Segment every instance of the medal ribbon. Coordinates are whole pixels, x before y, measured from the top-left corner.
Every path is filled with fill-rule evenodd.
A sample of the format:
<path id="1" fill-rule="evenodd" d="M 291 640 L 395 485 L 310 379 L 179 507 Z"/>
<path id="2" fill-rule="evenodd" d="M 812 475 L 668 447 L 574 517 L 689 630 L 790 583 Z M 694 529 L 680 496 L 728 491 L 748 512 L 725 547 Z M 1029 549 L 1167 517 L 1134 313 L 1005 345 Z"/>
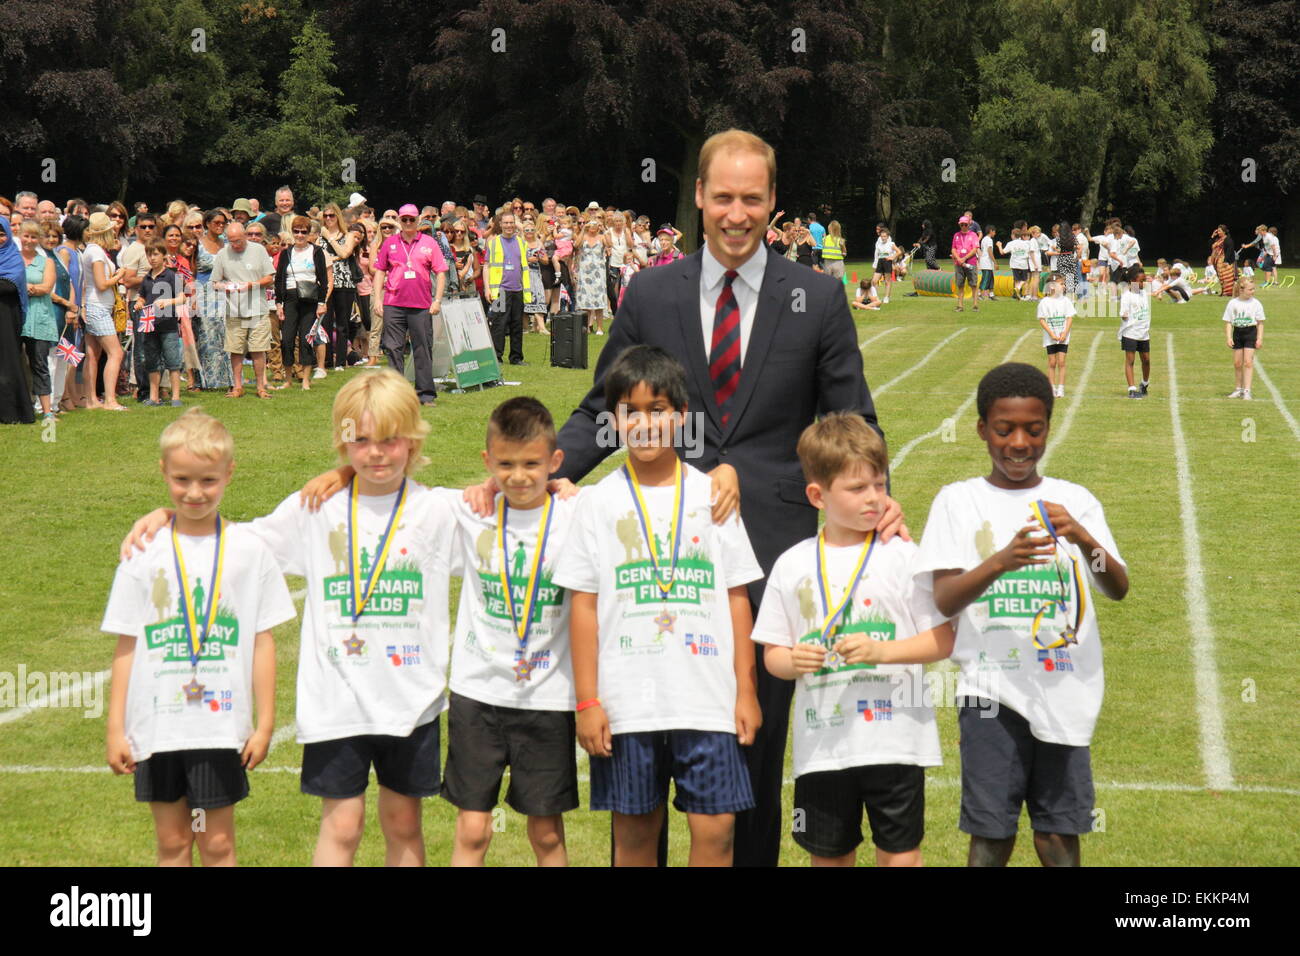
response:
<path id="1" fill-rule="evenodd" d="M 820 642 L 828 648 L 831 647 L 831 638 L 836 628 L 838 621 L 851 601 L 855 590 L 862 577 L 868 563 L 876 541 L 876 532 L 871 530 L 865 540 L 849 584 L 844 591 L 840 601 L 832 610 L 829 606 L 830 587 L 825 552 L 825 529 L 818 534 L 818 578 L 822 609 L 825 616 L 821 631 Z"/>
<path id="2" fill-rule="evenodd" d="M 498 546 L 500 555 L 499 572 L 504 599 L 509 610 L 521 650 L 526 652 L 530 630 L 540 586 L 542 562 L 550 531 L 554 496 L 548 495 L 541 519 L 538 540 L 529 571 L 522 612 L 516 612 L 508 575 L 508 541 L 507 524 L 509 507 L 503 493 L 498 500 L 497 510 Z"/>
<path id="3" fill-rule="evenodd" d="M 403 479 L 385 529 L 376 546 L 376 554 L 369 573 L 363 584 L 361 577 L 359 544 L 357 532 L 357 479 L 354 475 L 349 490 L 349 516 L 348 533 L 349 555 L 349 573 L 353 600 L 352 619 L 355 625 L 372 595 L 386 562 L 393 536 L 392 531 L 399 522 L 407 494 L 407 481 Z"/>
<path id="4" fill-rule="evenodd" d="M 655 581 L 665 600 L 673 589 L 680 548 L 680 540 L 683 521 L 685 472 L 679 459 L 675 461 L 675 491 L 672 523 L 670 527 L 672 557 L 666 584 L 661 571 L 660 561 L 648 511 L 641 492 L 640 484 L 630 464 L 624 464 L 623 470 L 636 507 L 643 534 L 647 542 L 653 568 Z"/>
<path id="5" fill-rule="evenodd" d="M 184 560 L 176 529 L 176 520 L 173 516 L 171 531 L 175 568 L 179 585 L 182 614 L 186 628 L 192 666 L 197 668 L 203 643 L 215 624 L 221 577 L 223 572 L 225 539 L 219 514 L 216 519 L 216 538 L 212 576 L 207 608 L 203 613 L 203 629 L 199 630 L 197 616 L 199 612 L 192 602 Z"/>
<path id="6" fill-rule="evenodd" d="M 1033 646 L 1038 650 L 1054 649 L 1069 643 L 1077 643 L 1077 636 L 1086 606 L 1086 591 L 1077 558 L 1067 552 L 1070 563 L 1070 583 L 1076 596 L 1074 622 L 1073 627 L 1067 627 L 1054 643 L 1045 646 L 1039 639 L 1039 633 L 1043 620 L 1048 613 L 1054 614 L 1058 607 L 1063 615 L 1068 614 L 1070 588 L 1061 573 L 1059 565 L 1054 558 L 1053 567 L 1057 575 L 1062 597 L 1046 601 L 1038 610 L 1032 621 L 1031 634 Z M 1056 530 L 1048 515 L 1045 503 L 1040 499 L 1031 504 L 1031 513 L 1060 548 L 1060 542 Z"/>

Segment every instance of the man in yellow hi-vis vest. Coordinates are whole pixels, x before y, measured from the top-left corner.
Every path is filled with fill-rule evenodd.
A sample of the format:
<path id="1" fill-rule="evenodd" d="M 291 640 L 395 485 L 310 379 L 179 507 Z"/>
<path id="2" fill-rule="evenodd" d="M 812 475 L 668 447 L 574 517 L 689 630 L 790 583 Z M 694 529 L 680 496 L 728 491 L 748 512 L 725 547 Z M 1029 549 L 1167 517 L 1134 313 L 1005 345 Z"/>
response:
<path id="1" fill-rule="evenodd" d="M 526 258 L 526 248 L 521 238 L 516 235 L 517 224 L 513 212 L 507 211 L 500 215 L 501 234 L 489 239 L 487 250 L 485 289 L 490 305 L 487 319 L 498 361 L 502 363 L 507 333 L 510 338 L 510 364 L 526 366 L 523 355 L 523 306 L 532 303 L 532 292 Z"/>

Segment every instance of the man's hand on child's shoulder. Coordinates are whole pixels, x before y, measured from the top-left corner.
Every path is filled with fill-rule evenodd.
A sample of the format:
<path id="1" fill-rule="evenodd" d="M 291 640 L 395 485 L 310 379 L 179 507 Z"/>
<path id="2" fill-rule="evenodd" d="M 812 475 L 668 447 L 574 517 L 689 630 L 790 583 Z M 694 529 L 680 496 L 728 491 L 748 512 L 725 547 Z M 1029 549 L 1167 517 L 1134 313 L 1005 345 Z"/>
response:
<path id="1" fill-rule="evenodd" d="M 714 524 L 723 524 L 739 511 L 740 496 L 738 472 L 730 464 L 720 464 L 708 473 L 711 479 L 711 501 L 712 505 L 711 516 Z"/>
<path id="2" fill-rule="evenodd" d="M 878 521 L 876 528 L 878 537 L 881 544 L 887 544 L 893 537 L 898 536 L 903 540 L 909 542 L 913 540 L 905 523 L 901 506 L 893 497 L 885 496 L 885 508 Z"/>
<path id="3" fill-rule="evenodd" d="M 130 559 L 136 551 L 143 551 L 159 530 L 170 522 L 174 514 L 171 510 L 158 508 L 137 520 L 121 543 L 119 558 L 124 561 Z"/>
<path id="4" fill-rule="evenodd" d="M 554 494 L 561 500 L 567 500 L 577 495 L 580 491 L 579 487 L 570 480 L 566 478 L 560 478 L 549 481 L 547 488 L 548 492 Z"/>

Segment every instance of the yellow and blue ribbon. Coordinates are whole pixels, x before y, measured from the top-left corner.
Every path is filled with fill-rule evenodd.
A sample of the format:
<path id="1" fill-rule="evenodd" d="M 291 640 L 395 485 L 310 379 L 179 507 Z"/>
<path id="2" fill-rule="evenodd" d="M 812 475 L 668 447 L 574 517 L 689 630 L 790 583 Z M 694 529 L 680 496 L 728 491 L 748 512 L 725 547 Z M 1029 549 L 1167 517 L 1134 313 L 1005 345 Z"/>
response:
<path id="1" fill-rule="evenodd" d="M 670 533 L 672 557 L 666 580 L 663 575 L 655 537 L 653 533 L 649 515 L 636 474 L 629 464 L 624 464 L 623 471 L 636 507 L 643 535 L 648 545 L 655 581 L 664 599 L 667 599 L 673 588 L 680 549 L 681 532 L 683 523 L 685 471 L 679 458 L 675 463 L 675 493 Z"/>
<path id="2" fill-rule="evenodd" d="M 548 495 L 541 519 L 537 543 L 528 575 L 522 611 L 517 613 L 511 590 L 508 572 L 508 533 L 507 528 L 509 507 L 503 494 L 498 498 L 497 513 L 497 542 L 499 553 L 499 574 L 504 599 L 510 614 L 519 643 L 522 660 L 526 662 L 528 640 L 540 590 L 541 570 L 551 527 L 554 499 L 554 495 Z M 522 674 L 527 675 L 528 668 L 525 664 Z"/>
<path id="3" fill-rule="evenodd" d="M 177 535 L 175 517 L 172 522 L 171 533 L 175 568 L 179 586 L 182 617 L 185 625 L 192 666 L 196 668 L 200 658 L 203 645 L 215 625 L 224 559 L 225 539 L 220 515 L 216 519 L 216 537 L 212 575 L 207 607 L 202 616 L 203 628 L 199 628 L 198 611 L 191 599 L 184 559 Z"/>
<path id="4" fill-rule="evenodd" d="M 829 600 L 830 591 L 829 578 L 825 554 L 825 529 L 818 534 L 818 578 L 821 602 L 824 617 L 820 637 L 821 643 L 828 648 L 833 647 L 832 638 L 841 618 L 849 604 L 869 562 L 876 540 L 875 529 L 869 532 L 858 558 L 857 563 L 850 577 L 850 581 L 839 602 L 832 610 Z"/>
<path id="5" fill-rule="evenodd" d="M 407 494 L 407 480 L 403 479 L 385 529 L 376 546 L 376 554 L 368 575 L 363 583 L 361 573 L 358 534 L 357 510 L 358 504 L 357 479 L 354 475 L 349 488 L 349 521 L 348 525 L 349 571 L 352 599 L 351 617 L 354 624 L 359 619 L 372 595 L 386 562 L 393 538 L 393 530 L 399 522 Z"/>
<path id="6" fill-rule="evenodd" d="M 1059 562 L 1054 558 L 1053 567 L 1057 575 L 1061 597 L 1046 601 L 1037 611 L 1031 624 L 1031 640 L 1036 650 L 1046 650 L 1076 643 L 1086 607 L 1087 593 L 1077 557 L 1067 553 L 1070 564 L 1070 579 L 1069 584 L 1061 573 Z M 1063 616 L 1068 615 L 1071 587 L 1075 598 L 1075 608 L 1074 623 L 1064 628 L 1055 643 L 1044 645 L 1038 638 L 1043 621 L 1049 614 L 1054 616 L 1058 608 Z M 1056 544 L 1060 547 L 1060 540 L 1047 512 L 1046 503 L 1040 499 L 1031 504 L 1031 513 Z"/>

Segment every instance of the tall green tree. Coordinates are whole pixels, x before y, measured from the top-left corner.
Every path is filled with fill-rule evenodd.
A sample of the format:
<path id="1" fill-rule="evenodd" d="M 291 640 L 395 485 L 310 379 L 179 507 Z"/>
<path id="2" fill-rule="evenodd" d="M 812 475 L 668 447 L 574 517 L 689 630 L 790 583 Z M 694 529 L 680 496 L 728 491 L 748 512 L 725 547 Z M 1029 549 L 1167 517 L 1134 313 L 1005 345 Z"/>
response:
<path id="1" fill-rule="evenodd" d="M 260 115 L 245 116 L 235 122 L 221 144 L 237 159 L 247 163 L 255 174 L 284 171 L 299 197 L 321 204 L 342 199 L 359 186 L 355 175 L 360 143 L 349 127 L 357 108 L 343 100 L 342 91 L 332 83 L 338 70 L 333 41 L 313 15 L 306 19 L 294 40 L 290 63 L 280 78 L 280 91 L 276 100 L 279 118 L 268 125 Z"/>
<path id="2" fill-rule="evenodd" d="M 975 113 L 968 162 L 995 197 L 1020 208 L 1077 208 L 1080 223 L 1089 224 L 1105 195 L 1168 193 L 1184 199 L 1200 195 L 1203 163 L 1213 138 L 1205 117 L 1212 97 L 1207 39 L 1184 0 L 1088 0 L 1067 4 L 1043 3 L 1039 0 L 998 0 L 992 11 L 997 22 L 1014 26 L 996 50 L 979 58 L 980 105 Z"/>

